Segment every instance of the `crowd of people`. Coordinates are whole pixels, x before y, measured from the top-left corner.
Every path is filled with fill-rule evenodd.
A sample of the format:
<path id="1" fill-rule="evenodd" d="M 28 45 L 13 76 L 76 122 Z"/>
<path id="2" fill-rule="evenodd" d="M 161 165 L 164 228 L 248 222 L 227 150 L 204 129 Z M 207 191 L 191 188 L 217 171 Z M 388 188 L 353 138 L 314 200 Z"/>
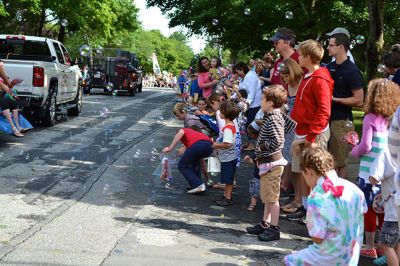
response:
<path id="1" fill-rule="evenodd" d="M 227 206 L 234 204 L 233 193 L 236 176 L 236 168 L 242 160 L 255 166 L 249 181 L 250 203 L 247 210 L 253 211 L 259 198 L 265 206 L 261 222 L 245 229 L 247 233 L 258 236 L 261 241 L 275 241 L 280 239 L 279 216 L 285 213 L 288 220 L 305 224 L 313 243 L 308 247 L 285 257 L 285 265 L 357 265 L 360 255 L 373 258 L 376 265 L 399 265 L 400 251 L 400 191 L 400 173 L 398 165 L 400 161 L 400 45 L 395 45 L 382 57 L 385 77 L 369 81 L 365 97 L 363 78 L 359 69 L 349 56 L 351 37 L 347 29 L 337 28 L 326 34 L 329 41 L 326 52 L 333 59 L 326 64 L 322 63 L 325 51 L 321 43 L 313 40 L 304 40 L 296 47 L 296 34 L 288 28 L 280 28 L 271 39 L 277 59 L 272 52 L 266 52 L 262 60 L 252 59 L 249 63 L 239 62 L 231 68 L 222 66 L 219 58 L 200 57 L 196 73 L 182 72 L 177 81 L 179 88 L 178 102 L 173 110 L 175 116 L 184 122 L 184 127 L 178 131 L 171 144 L 163 149 L 164 154 L 171 152 L 180 141 L 184 145 L 176 151 L 182 156 L 177 167 L 187 181 L 189 194 L 202 193 L 209 187 L 224 187 L 224 194 L 215 199 L 216 205 Z M 349 176 L 346 170 L 349 155 L 360 159 L 358 178 L 355 184 L 348 180 Z M 216 156 L 220 162 L 220 182 L 214 185 L 207 171 L 207 159 L 214 162 Z M 361 140 L 355 131 L 352 112 L 355 107 L 365 111 Z M 294 189 L 294 196 L 287 202 L 280 202 L 280 195 Z M 216 121 L 218 135 L 206 122 L 213 117 Z M 379 241 L 375 245 L 375 233 L 379 229 Z M 364 234 L 366 246 L 362 249 Z M 248 154 L 242 158 L 243 150 Z"/>

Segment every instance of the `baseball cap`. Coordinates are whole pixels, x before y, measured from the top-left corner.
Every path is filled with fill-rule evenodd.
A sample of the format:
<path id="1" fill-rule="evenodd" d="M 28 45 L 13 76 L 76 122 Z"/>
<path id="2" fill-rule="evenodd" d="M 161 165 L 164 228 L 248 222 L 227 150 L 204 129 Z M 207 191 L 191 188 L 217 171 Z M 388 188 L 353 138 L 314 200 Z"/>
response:
<path id="1" fill-rule="evenodd" d="M 274 42 L 278 41 L 282 39 L 282 40 L 291 41 L 295 38 L 294 37 L 293 35 L 286 34 L 279 32 L 278 31 L 275 35 L 268 39 L 273 42 Z"/>
<path id="2" fill-rule="evenodd" d="M 331 32 L 325 34 L 330 37 L 336 34 L 344 34 L 349 38 L 350 38 L 350 34 L 348 30 L 344 28 L 343 28 L 340 27 L 336 28 Z"/>

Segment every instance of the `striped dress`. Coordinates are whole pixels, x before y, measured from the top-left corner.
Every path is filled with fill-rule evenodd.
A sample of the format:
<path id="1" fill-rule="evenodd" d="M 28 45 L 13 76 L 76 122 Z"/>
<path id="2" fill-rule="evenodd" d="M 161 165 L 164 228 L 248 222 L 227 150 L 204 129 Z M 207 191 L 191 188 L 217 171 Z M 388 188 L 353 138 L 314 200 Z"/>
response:
<path id="1" fill-rule="evenodd" d="M 365 184 L 369 184 L 370 168 L 371 165 L 375 160 L 379 154 L 379 153 L 383 151 L 388 142 L 388 125 L 389 121 L 381 115 L 371 114 L 367 114 L 364 118 L 363 123 L 362 138 L 359 144 L 352 150 L 351 155 L 360 159 L 359 177 L 365 180 Z"/>

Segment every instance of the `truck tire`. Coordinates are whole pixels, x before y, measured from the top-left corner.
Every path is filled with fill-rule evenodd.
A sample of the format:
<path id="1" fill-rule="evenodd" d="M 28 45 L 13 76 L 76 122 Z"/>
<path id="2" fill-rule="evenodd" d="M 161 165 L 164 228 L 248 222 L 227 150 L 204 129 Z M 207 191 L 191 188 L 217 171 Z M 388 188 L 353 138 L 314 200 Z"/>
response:
<path id="1" fill-rule="evenodd" d="M 78 90 L 75 98 L 72 103 L 73 103 L 74 107 L 68 109 L 68 115 L 71 116 L 79 116 L 82 110 L 82 102 L 83 92 L 81 87 L 79 83 L 78 88 Z"/>
<path id="2" fill-rule="evenodd" d="M 57 95 L 57 82 L 52 82 L 49 89 L 49 94 L 45 104 L 44 117 L 43 121 L 44 125 L 51 127 L 52 126 L 56 123 L 57 99 L 56 101 Z"/>

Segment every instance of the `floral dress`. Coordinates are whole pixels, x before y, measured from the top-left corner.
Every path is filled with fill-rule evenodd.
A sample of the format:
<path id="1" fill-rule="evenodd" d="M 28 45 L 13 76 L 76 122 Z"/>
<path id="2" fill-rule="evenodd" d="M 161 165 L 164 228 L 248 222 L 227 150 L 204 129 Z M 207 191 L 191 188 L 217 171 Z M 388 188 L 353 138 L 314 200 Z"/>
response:
<path id="1" fill-rule="evenodd" d="M 363 215 L 367 210 L 367 207 L 363 193 L 355 184 L 341 178 L 337 177 L 336 172 L 330 171 L 327 176 L 334 186 L 342 186 L 343 190 L 341 196 L 334 196 L 333 192 L 326 189 L 324 185 L 326 179 L 322 177 L 319 178 L 316 185 L 308 198 L 307 221 L 307 227 L 310 236 L 316 238 L 323 239 L 321 244 L 314 243 L 304 249 L 289 255 L 285 257 L 285 264 L 290 266 L 311 265 L 325 266 L 338 265 L 347 265 L 356 266 L 358 263 L 361 245 L 362 245 L 364 228 Z"/>

